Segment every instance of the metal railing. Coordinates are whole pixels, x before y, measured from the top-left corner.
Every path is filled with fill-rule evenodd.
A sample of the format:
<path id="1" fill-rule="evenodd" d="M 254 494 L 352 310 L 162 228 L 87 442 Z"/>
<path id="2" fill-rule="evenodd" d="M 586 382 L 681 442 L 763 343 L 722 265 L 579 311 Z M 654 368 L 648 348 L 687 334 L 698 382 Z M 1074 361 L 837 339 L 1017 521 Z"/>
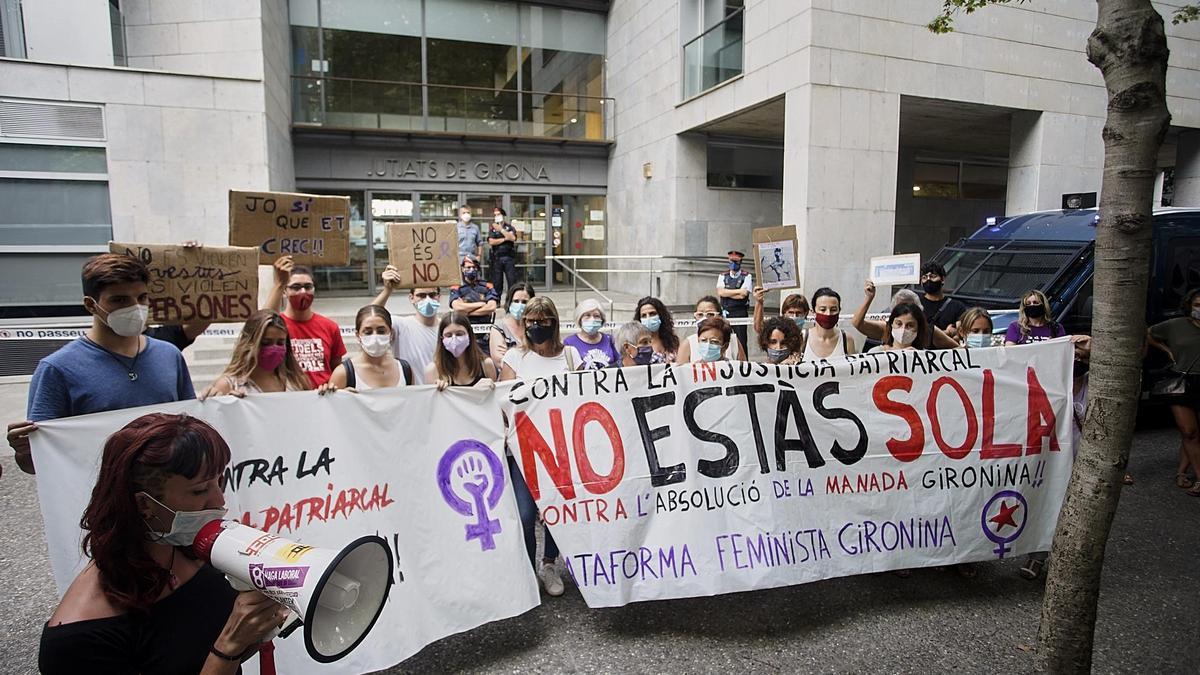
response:
<path id="1" fill-rule="evenodd" d="M 581 273 L 588 270 L 577 270 L 563 260 L 568 259 L 580 259 L 594 256 L 555 256 L 549 255 L 545 258 L 554 265 L 558 266 L 571 275 L 572 283 L 573 304 L 578 307 L 578 282 L 582 281 L 586 287 L 601 297 L 608 304 L 609 308 L 607 315 L 608 320 L 612 320 L 615 304 L 611 298 L 586 279 L 581 277 Z"/>
<path id="2" fill-rule="evenodd" d="M 600 274 L 647 274 L 648 286 L 647 295 L 655 297 L 661 296 L 661 279 L 655 276 L 666 274 L 701 275 L 717 275 L 726 270 L 728 262 L 726 258 L 718 256 L 676 256 L 649 254 L 613 255 L 547 255 L 546 260 L 558 265 L 572 275 L 573 292 L 577 298 L 577 280 L 581 280 L 593 291 L 602 295 L 611 305 L 612 301 L 589 282 L 578 275 L 587 273 Z M 696 265 L 708 265 L 709 269 L 664 269 L 652 263 L 649 267 L 629 268 L 597 267 L 574 267 L 563 261 L 578 261 L 581 260 L 665 261 L 669 260 Z"/>
<path id="3" fill-rule="evenodd" d="M 305 126 L 492 136 L 546 138 L 587 141 L 612 141 L 615 135 L 615 100 L 611 98 L 568 93 L 320 76 L 292 75 L 294 125 Z"/>

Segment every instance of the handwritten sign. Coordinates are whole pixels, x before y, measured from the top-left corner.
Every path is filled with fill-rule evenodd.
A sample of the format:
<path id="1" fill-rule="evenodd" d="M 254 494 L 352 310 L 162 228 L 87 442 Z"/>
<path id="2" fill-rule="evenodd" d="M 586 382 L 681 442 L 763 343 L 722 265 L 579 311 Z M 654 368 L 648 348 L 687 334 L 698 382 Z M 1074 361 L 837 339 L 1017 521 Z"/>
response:
<path id="1" fill-rule="evenodd" d="M 426 222 L 422 223 L 392 223 L 388 225 L 388 247 L 390 263 L 398 269 L 401 278 L 398 288 L 432 287 L 459 283 L 461 278 L 457 253 L 457 232 L 454 222 Z"/>
<path id="2" fill-rule="evenodd" d="M 269 264 L 280 257 L 291 255 L 297 264 L 316 265 L 345 265 L 349 263 L 350 208 L 349 197 L 278 192 L 255 192 L 230 190 L 229 197 L 230 244 L 236 246 L 252 246 L 260 251 L 260 263 Z"/>
<path id="3" fill-rule="evenodd" d="M 258 254 L 256 249 L 247 247 L 184 246 L 175 244 L 141 244 L 110 242 L 110 252 L 132 255 L 144 263 L 150 271 L 151 323 L 178 324 L 199 321 L 222 323 L 244 321 L 257 309 L 258 291 Z"/>
<path id="4" fill-rule="evenodd" d="M 796 249 L 796 232 L 794 224 L 779 227 L 761 228 L 752 231 L 757 280 L 762 287 L 769 290 L 779 288 L 795 287 L 799 285 Z"/>

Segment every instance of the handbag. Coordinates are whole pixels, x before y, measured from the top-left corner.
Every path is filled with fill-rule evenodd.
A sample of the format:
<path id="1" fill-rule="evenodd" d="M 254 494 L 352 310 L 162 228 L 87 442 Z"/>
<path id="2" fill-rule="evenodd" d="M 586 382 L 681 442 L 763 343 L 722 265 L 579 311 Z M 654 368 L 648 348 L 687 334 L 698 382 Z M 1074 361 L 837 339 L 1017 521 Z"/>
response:
<path id="1" fill-rule="evenodd" d="M 1150 395 L 1155 398 L 1170 397 L 1184 397 L 1188 392 L 1187 382 L 1189 378 L 1188 374 L 1196 363 L 1200 356 L 1197 356 L 1184 372 L 1180 372 L 1167 369 L 1161 372 L 1170 374 L 1154 381 L 1150 389 Z"/>

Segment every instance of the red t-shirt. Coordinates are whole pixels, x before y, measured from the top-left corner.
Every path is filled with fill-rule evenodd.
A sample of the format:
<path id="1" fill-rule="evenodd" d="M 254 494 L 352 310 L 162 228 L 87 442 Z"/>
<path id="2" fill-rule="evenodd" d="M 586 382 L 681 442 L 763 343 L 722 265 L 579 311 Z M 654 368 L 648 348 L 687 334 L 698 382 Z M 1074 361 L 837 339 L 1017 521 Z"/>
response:
<path id="1" fill-rule="evenodd" d="M 297 321 L 284 314 L 283 317 L 288 328 L 292 352 L 303 371 L 307 374 L 314 389 L 329 380 L 334 369 L 347 353 L 338 325 L 330 319 L 322 315 L 314 313 L 308 321 Z"/>

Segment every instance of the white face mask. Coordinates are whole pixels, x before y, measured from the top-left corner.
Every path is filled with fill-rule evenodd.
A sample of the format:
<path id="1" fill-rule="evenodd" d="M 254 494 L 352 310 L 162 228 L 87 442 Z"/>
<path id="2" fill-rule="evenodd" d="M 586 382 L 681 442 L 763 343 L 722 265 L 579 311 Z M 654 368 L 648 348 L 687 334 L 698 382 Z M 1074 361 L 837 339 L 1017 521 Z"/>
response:
<path id="1" fill-rule="evenodd" d="M 1191 317 L 1196 320 L 1200 320 L 1200 309 L 1193 309 L 1191 312 Z"/>
<path id="2" fill-rule="evenodd" d="M 155 531 L 151 528 L 148 534 L 151 540 L 157 543 L 164 543 L 176 546 L 189 546 L 193 544 L 196 536 L 203 527 L 212 521 L 224 519 L 228 509 L 223 507 L 197 511 L 178 511 L 170 509 L 147 493 L 141 492 L 148 498 L 174 514 L 169 532 L 164 533 Z"/>
<path id="3" fill-rule="evenodd" d="M 503 216 L 497 214 L 494 218 L 494 222 L 498 224 L 504 223 L 503 222 Z"/>
<path id="4" fill-rule="evenodd" d="M 465 223 L 469 222 L 471 219 L 471 214 L 469 213 L 461 213 L 460 216 L 461 221 Z"/>
<path id="5" fill-rule="evenodd" d="M 364 352 L 373 357 L 380 357 L 384 355 L 390 350 L 391 340 L 388 335 L 380 334 L 360 335 L 359 341 Z"/>
<path id="6" fill-rule="evenodd" d="M 915 330 L 898 327 L 892 329 L 893 344 L 900 346 L 906 346 L 910 345 L 915 341 L 917 334 Z"/>
<path id="7" fill-rule="evenodd" d="M 101 317 L 102 321 L 107 325 L 117 334 L 124 337 L 132 337 L 141 333 L 145 328 L 149 313 L 149 305 L 135 304 L 131 306 L 112 311 Z M 96 309 L 102 312 L 104 311 L 96 301 Z"/>

